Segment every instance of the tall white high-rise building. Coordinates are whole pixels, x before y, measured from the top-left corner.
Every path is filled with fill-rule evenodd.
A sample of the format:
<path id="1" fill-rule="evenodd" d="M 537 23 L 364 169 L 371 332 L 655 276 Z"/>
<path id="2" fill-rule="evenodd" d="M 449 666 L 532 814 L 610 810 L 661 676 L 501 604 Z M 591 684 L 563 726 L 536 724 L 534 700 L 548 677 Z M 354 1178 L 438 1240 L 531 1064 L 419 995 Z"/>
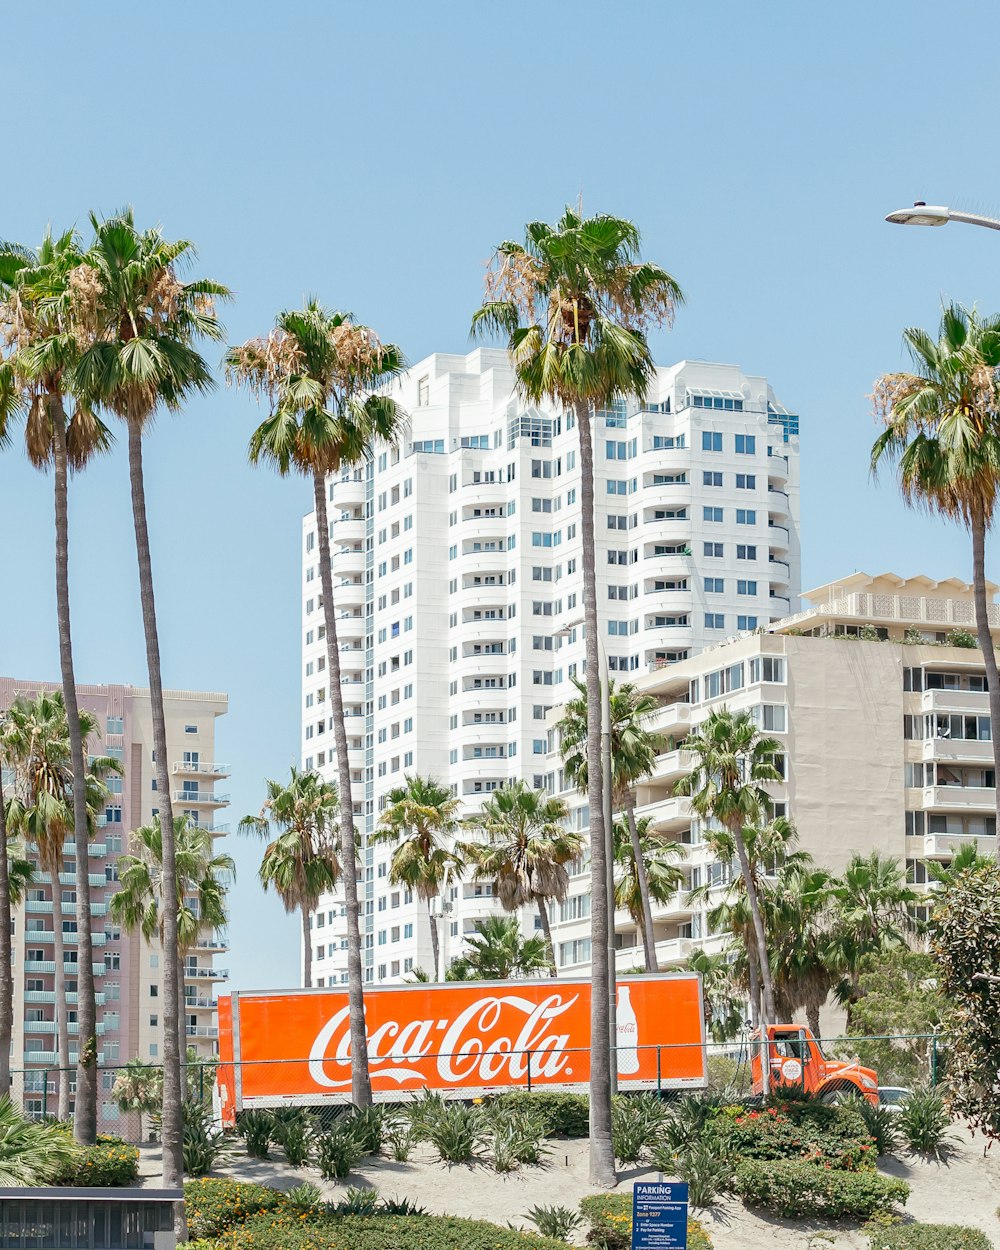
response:
<path id="1" fill-rule="evenodd" d="M 414 366 L 395 385 L 394 394 L 411 418 L 399 449 L 379 451 L 368 468 L 332 477 L 328 483 L 335 597 L 355 810 L 363 836 L 363 940 L 366 978 L 392 981 L 431 961 L 425 904 L 387 882 L 391 847 L 367 845 L 389 791 L 412 772 L 445 780 L 469 813 L 510 777 L 556 790 L 546 716 L 572 693 L 571 678 L 584 670 L 578 438 L 572 415 L 518 397 L 505 351 L 485 348 L 465 356 L 436 354 Z M 680 662 L 708 647 L 786 616 L 797 607 L 799 590 L 798 417 L 781 406 L 766 380 L 729 365 L 687 361 L 657 370 L 645 402 L 598 412 L 594 425 L 599 615 L 609 668 L 623 680 Z M 302 763 L 335 780 L 314 514 L 303 522 Z M 488 887 L 463 882 L 449 887 L 442 902 L 442 965 L 461 953 L 464 938 L 493 906 Z M 313 974 L 326 985 L 347 980 L 341 900 L 326 899 L 313 920 Z"/>

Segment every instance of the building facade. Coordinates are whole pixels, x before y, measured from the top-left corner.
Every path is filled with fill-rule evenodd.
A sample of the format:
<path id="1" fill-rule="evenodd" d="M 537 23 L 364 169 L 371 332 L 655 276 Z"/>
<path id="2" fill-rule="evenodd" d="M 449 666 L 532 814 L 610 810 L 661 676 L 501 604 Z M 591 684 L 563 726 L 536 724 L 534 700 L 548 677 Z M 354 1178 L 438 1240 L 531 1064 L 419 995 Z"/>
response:
<path id="1" fill-rule="evenodd" d="M 108 755 L 121 762 L 122 777 L 107 779 L 112 793 L 86 857 L 91 890 L 100 1065 L 110 1070 L 103 1072 L 99 1124 L 118 1120 L 118 1109 L 109 1099 L 114 1067 L 136 1057 L 155 1063 L 161 1060 L 163 986 L 161 953 L 157 942 L 146 943 L 138 933 L 123 932 L 109 917 L 109 902 L 116 890 L 118 857 L 129 850 L 129 832 L 149 822 L 158 810 L 149 691 L 123 685 L 78 685 L 79 705 L 97 717 L 100 737 L 87 744 L 90 753 Z M 56 884 L 36 867 L 35 879 L 14 915 L 14 1032 L 12 1062 L 16 1090 L 30 1113 L 54 1112 L 59 1076 L 44 1074 L 57 1068 L 53 947 L 53 924 L 62 923 L 72 1063 L 76 1063 L 76 906 L 77 848 L 71 836 L 64 845 L 64 869 Z M 221 838 L 229 829 L 216 818 L 229 800 L 215 785 L 230 774 L 228 767 L 215 762 L 215 720 L 227 711 L 226 694 L 167 690 L 164 694 L 174 815 L 184 814 Z M 216 987 L 229 974 L 215 963 L 227 948 L 222 934 L 207 931 L 185 959 L 185 1021 L 189 1045 L 206 1057 L 215 1052 L 217 1034 Z M 54 683 L 0 678 L 0 711 L 17 697 L 60 688 Z M 37 850 L 29 844 L 25 853 L 37 865 Z"/>
<path id="2" fill-rule="evenodd" d="M 664 735 L 664 749 L 650 778 L 637 788 L 638 816 L 650 817 L 651 830 L 682 845 L 685 883 L 669 901 L 654 907 L 656 950 L 661 966 L 679 965 L 698 947 L 717 950 L 726 939 L 709 931 L 707 913 L 738 868 L 714 860 L 688 799 L 673 795 L 674 786 L 692 767 L 683 740 L 714 708 L 749 711 L 760 728 L 783 745 L 782 780 L 769 787 L 779 811 L 793 820 L 803 849 L 821 866 L 840 873 L 854 852 L 877 852 L 905 863 L 912 882 L 927 885 L 928 861 L 947 862 L 962 843 L 973 842 L 986 855 L 996 848 L 995 774 L 984 666 L 976 642 L 972 587 L 962 582 L 856 574 L 803 595 L 807 609 L 752 635 L 729 642 L 638 681 L 661 705 L 650 725 Z M 577 972 L 589 957 L 589 878 L 580 878 L 560 913 L 554 935 L 561 963 Z M 629 915 L 616 914 L 617 966 L 624 971 L 642 964 L 642 939 Z M 989 608 L 994 640 L 1000 644 L 1000 606 Z M 688 892 L 696 886 L 709 886 L 709 896 L 693 907 Z"/>
<path id="3" fill-rule="evenodd" d="M 583 673 L 581 544 L 577 436 L 572 415 L 518 399 L 505 351 L 480 349 L 467 356 L 434 355 L 410 369 L 393 390 L 411 421 L 400 448 L 378 451 L 368 468 L 336 475 L 328 483 L 337 624 L 356 818 L 363 835 L 363 941 L 366 979 L 391 982 L 431 963 L 426 907 L 387 881 L 391 848 L 367 845 L 389 790 L 413 772 L 445 780 L 469 813 L 509 778 L 556 791 L 561 785 L 550 752 L 549 712 L 573 693 L 572 678 Z M 598 413 L 594 425 L 600 632 L 613 675 L 631 680 L 689 659 L 714 642 L 765 626 L 797 607 L 799 582 L 798 417 L 781 406 L 767 382 L 732 366 L 689 361 L 657 370 L 645 402 Z M 335 780 L 314 515 L 303 520 L 302 764 Z M 462 882 L 449 886 L 442 901 L 443 967 L 462 951 L 464 939 L 493 907 L 488 887 Z M 326 985 L 347 980 L 341 900 L 324 899 L 313 921 L 313 974 Z"/>

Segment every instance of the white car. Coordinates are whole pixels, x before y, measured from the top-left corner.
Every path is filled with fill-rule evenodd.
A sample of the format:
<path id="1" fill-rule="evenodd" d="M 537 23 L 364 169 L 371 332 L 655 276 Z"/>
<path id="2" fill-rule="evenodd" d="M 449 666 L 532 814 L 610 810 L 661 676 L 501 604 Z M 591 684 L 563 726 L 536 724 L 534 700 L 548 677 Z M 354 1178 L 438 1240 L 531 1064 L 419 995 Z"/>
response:
<path id="1" fill-rule="evenodd" d="M 899 1112 L 912 1093 L 910 1089 L 903 1087 L 881 1086 L 878 1089 L 879 1103 L 892 1111 Z"/>

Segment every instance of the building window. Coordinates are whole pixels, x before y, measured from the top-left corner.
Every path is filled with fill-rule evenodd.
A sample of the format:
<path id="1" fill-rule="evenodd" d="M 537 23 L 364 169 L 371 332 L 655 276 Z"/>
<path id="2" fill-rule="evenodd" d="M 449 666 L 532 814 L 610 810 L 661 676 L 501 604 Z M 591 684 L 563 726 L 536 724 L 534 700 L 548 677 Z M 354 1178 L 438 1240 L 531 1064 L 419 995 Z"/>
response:
<path id="1" fill-rule="evenodd" d="M 735 451 L 739 454 L 755 454 L 756 437 L 753 435 L 737 434 L 735 437 Z"/>
<path id="2" fill-rule="evenodd" d="M 756 545 L 741 544 L 737 544 L 737 560 L 755 561 L 757 558 L 757 549 Z"/>
<path id="3" fill-rule="evenodd" d="M 738 595 L 755 596 L 757 593 L 757 580 L 737 579 L 737 591 Z"/>
<path id="4" fill-rule="evenodd" d="M 709 452 L 722 452 L 722 436 L 721 432 L 702 431 L 702 450 Z"/>
<path id="5" fill-rule="evenodd" d="M 756 489 L 756 475 L 752 474 L 736 474 L 736 485 L 738 489 L 747 489 L 751 490 Z"/>
<path id="6" fill-rule="evenodd" d="M 738 615 L 737 620 L 737 629 L 742 632 L 756 630 L 758 623 L 758 619 L 756 615 Z"/>
<path id="7" fill-rule="evenodd" d="M 721 472 L 711 471 L 703 471 L 703 485 L 710 487 L 722 487 L 723 483 L 723 476 Z"/>
<path id="8" fill-rule="evenodd" d="M 705 629 L 721 630 L 725 628 L 724 620 L 725 622 L 724 614 L 712 613 L 705 613 Z"/>
<path id="9" fill-rule="evenodd" d="M 752 525 L 756 523 L 756 511 L 752 509 L 736 509 L 736 524 Z"/>
<path id="10" fill-rule="evenodd" d="M 703 546 L 703 553 L 706 558 L 723 558 L 724 548 L 722 543 L 716 543 L 706 542 Z"/>
<path id="11" fill-rule="evenodd" d="M 417 389 L 417 407 L 425 407 L 429 405 L 429 375 L 425 375 L 418 380 Z"/>
<path id="12" fill-rule="evenodd" d="M 724 593 L 724 579 L 720 578 L 709 577 L 705 579 L 705 589 L 706 593 L 715 593 L 720 594 Z"/>
<path id="13" fill-rule="evenodd" d="M 711 507 L 705 506 L 703 509 L 703 520 L 707 522 L 718 523 L 722 523 L 723 519 L 723 509 L 720 507 Z"/>

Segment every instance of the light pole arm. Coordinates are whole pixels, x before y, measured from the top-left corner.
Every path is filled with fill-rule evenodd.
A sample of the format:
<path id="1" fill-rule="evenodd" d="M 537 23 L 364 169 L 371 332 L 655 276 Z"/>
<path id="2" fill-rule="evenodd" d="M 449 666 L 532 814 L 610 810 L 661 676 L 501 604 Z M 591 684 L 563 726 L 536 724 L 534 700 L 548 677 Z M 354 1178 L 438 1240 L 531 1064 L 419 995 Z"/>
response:
<path id="1" fill-rule="evenodd" d="M 948 214 L 950 220 L 1000 231 L 1000 219 L 949 209 Z"/>

